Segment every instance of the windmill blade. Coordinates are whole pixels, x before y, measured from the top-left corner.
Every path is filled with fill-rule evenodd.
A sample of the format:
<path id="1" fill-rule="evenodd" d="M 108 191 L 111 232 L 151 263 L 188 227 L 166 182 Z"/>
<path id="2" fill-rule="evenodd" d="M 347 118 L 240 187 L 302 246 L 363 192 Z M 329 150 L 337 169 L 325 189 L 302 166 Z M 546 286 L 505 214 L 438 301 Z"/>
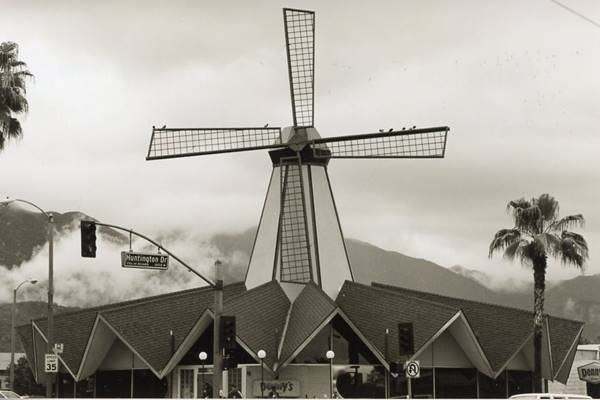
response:
<path id="1" fill-rule="evenodd" d="M 317 139 L 310 142 L 315 157 L 320 158 L 443 158 L 445 154 L 446 140 L 449 127 L 428 128 L 354 135 Z"/>
<path id="2" fill-rule="evenodd" d="M 315 13 L 311 11 L 284 8 L 284 18 L 289 78 L 294 126 L 299 127 L 312 127 L 314 123 L 314 41 Z"/>
<path id="3" fill-rule="evenodd" d="M 150 160 L 222 153 L 256 150 L 282 147 L 281 128 L 277 127 L 249 128 L 156 128 L 154 126 L 146 160 Z"/>

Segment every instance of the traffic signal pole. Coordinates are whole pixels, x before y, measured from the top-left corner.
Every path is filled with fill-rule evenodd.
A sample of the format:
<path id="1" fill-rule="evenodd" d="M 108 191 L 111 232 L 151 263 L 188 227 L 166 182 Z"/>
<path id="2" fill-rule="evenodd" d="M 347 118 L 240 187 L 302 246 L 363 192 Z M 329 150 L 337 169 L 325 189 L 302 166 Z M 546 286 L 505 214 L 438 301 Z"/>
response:
<path id="1" fill-rule="evenodd" d="M 219 391 L 222 387 L 223 356 L 219 341 L 220 337 L 220 317 L 223 311 L 223 289 L 222 266 L 221 262 L 217 260 L 215 263 L 215 282 L 203 275 L 160 244 L 144 235 L 131 229 L 115 225 L 92 221 L 95 225 L 108 227 L 129 233 L 130 237 L 134 235 L 143 239 L 156 246 L 177 261 L 177 262 L 203 280 L 214 290 L 214 316 L 213 361 L 214 365 L 213 370 L 213 398 L 219 398 Z"/>
<path id="2" fill-rule="evenodd" d="M 54 322 L 53 301 L 54 291 L 53 268 L 53 258 L 54 219 L 52 213 L 48 213 L 48 232 L 49 254 L 49 269 L 48 288 L 47 293 L 48 297 L 47 306 L 47 329 L 48 337 L 46 354 L 54 354 Z M 46 373 L 46 397 L 48 398 L 52 397 L 52 387 L 58 375 L 57 373 Z M 58 384 L 55 391 L 58 398 Z"/>
<path id="3" fill-rule="evenodd" d="M 214 325 L 213 336 L 213 390 L 212 397 L 216 399 L 220 397 L 219 392 L 222 388 L 223 357 L 220 339 L 220 322 L 223 309 L 223 290 L 222 267 L 221 262 L 217 260 L 214 265 L 215 267 L 215 276 L 216 284 L 214 288 L 215 290 L 214 307 L 214 317 L 213 321 Z"/>

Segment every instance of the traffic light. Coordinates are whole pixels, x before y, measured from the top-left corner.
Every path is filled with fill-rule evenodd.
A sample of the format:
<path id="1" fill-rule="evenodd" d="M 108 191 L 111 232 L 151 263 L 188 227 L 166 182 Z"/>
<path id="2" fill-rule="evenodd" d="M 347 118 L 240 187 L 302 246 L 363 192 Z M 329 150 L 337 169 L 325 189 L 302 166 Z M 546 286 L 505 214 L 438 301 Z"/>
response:
<path id="1" fill-rule="evenodd" d="M 223 369 L 228 370 L 237 368 L 238 364 L 235 350 L 231 350 L 226 353 L 226 355 L 223 359 Z"/>
<path id="2" fill-rule="evenodd" d="M 220 321 L 220 347 L 225 349 L 227 353 L 227 351 L 236 349 L 236 316 L 221 316 Z"/>
<path id="3" fill-rule="evenodd" d="M 399 353 L 401 356 L 406 355 L 410 355 L 414 354 L 414 342 L 413 325 L 411 321 L 407 323 L 399 323 L 398 326 L 399 348 Z"/>
<path id="4" fill-rule="evenodd" d="M 81 231 L 81 257 L 96 258 L 96 225 L 94 221 L 90 221 L 82 220 L 80 225 Z"/>

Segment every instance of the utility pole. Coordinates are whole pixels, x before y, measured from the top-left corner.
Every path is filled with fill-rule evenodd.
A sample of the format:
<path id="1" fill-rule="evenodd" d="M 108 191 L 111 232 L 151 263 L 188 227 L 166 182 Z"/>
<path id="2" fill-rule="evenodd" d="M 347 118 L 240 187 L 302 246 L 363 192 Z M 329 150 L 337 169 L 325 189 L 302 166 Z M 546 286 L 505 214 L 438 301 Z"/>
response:
<path id="1" fill-rule="evenodd" d="M 389 370 L 384 367 L 384 382 L 385 388 L 384 393 L 385 399 L 388 399 L 390 396 L 389 390 L 390 388 L 389 380 L 390 382 Z M 385 360 L 388 364 L 388 369 L 390 363 L 389 361 L 388 350 L 389 330 L 387 327 L 385 330 L 384 350 L 385 356 Z"/>
<path id="2" fill-rule="evenodd" d="M 222 263 L 218 260 L 214 263 L 215 269 L 215 289 L 214 305 L 213 354 L 213 398 L 219 398 L 219 392 L 222 388 L 223 356 L 220 341 L 220 320 L 223 310 L 223 290 Z"/>
<path id="3" fill-rule="evenodd" d="M 54 324 L 53 301 L 54 290 L 53 275 L 53 248 L 54 222 L 53 213 L 49 212 L 48 215 L 48 231 L 49 253 L 49 268 L 48 289 L 47 322 L 48 327 L 47 331 L 48 335 L 47 348 L 46 354 L 54 354 Z M 46 398 L 52 398 L 52 390 L 53 382 L 56 380 L 57 374 L 51 373 L 46 373 Z"/>

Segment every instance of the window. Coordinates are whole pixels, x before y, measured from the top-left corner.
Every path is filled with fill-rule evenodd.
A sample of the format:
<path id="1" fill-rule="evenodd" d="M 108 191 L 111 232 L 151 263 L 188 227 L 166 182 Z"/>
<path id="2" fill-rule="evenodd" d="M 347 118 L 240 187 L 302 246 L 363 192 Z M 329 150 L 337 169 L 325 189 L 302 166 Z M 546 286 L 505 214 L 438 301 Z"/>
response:
<path id="1" fill-rule="evenodd" d="M 529 371 L 511 371 L 507 371 L 508 378 L 508 397 L 516 394 L 528 393 L 532 393 L 532 373 Z"/>
<path id="2" fill-rule="evenodd" d="M 437 398 L 477 398 L 477 369 L 457 368 L 435 368 L 435 389 Z"/>
<path id="3" fill-rule="evenodd" d="M 479 372 L 479 398 L 507 398 L 506 387 L 506 372 L 502 372 L 497 379 L 493 379 Z"/>

